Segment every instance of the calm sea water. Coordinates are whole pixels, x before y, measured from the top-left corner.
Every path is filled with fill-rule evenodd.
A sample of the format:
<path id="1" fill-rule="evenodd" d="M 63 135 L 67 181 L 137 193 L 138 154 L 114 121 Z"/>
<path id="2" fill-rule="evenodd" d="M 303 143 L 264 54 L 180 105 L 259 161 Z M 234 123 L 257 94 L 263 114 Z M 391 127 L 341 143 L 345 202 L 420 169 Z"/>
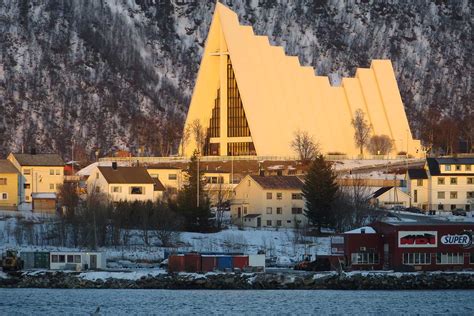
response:
<path id="1" fill-rule="evenodd" d="M 174 290 L 106 290 L 82 289 L 74 290 L 52 289 L 0 289 L 0 315 L 91 315 L 99 308 L 99 315 L 148 315 L 152 314 L 169 315 L 238 315 L 290 315 L 294 314 L 303 315 L 437 315 L 474 315 L 474 291 L 340 291 L 320 290 L 316 291 L 294 290 L 274 290 L 262 291 L 258 290 L 240 291 Z"/>

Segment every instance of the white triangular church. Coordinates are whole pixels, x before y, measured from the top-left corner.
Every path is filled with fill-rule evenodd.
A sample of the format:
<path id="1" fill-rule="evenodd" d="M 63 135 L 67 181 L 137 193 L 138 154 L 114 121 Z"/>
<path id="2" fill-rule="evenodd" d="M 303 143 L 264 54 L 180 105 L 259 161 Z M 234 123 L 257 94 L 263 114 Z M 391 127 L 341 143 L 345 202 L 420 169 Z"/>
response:
<path id="1" fill-rule="evenodd" d="M 370 69 L 358 68 L 355 78 L 343 78 L 341 86 L 331 86 L 328 77 L 315 75 L 313 67 L 301 66 L 297 56 L 286 56 L 283 47 L 270 45 L 268 37 L 255 35 L 251 26 L 240 25 L 236 13 L 217 2 L 184 128 L 200 125 L 205 132 L 202 141 L 196 141 L 192 136 L 184 142 L 183 155 L 190 156 L 197 148 L 204 156 L 270 156 L 289 157 L 295 155 L 290 145 L 296 131 L 305 131 L 318 141 L 323 153 L 339 152 L 354 157 L 360 152 L 354 143 L 354 130 L 351 121 L 357 109 L 361 109 L 372 128 L 372 135 L 386 135 L 393 140 L 394 148 L 392 154 L 402 151 L 417 157 L 421 151 L 420 141 L 413 139 L 390 60 L 373 60 Z"/>

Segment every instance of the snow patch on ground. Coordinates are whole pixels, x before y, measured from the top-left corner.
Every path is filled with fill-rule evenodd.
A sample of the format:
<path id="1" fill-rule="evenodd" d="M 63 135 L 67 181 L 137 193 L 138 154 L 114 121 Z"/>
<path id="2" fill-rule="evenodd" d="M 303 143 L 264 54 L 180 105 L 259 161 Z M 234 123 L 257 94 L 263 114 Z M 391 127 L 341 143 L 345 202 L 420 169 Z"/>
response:
<path id="1" fill-rule="evenodd" d="M 112 279 L 133 280 L 138 280 L 144 277 L 154 277 L 161 274 L 167 274 L 166 270 L 158 269 L 145 269 L 143 270 L 139 270 L 131 272 L 114 272 L 104 271 L 84 272 L 79 274 L 78 277 L 87 280 L 91 281 Z"/>

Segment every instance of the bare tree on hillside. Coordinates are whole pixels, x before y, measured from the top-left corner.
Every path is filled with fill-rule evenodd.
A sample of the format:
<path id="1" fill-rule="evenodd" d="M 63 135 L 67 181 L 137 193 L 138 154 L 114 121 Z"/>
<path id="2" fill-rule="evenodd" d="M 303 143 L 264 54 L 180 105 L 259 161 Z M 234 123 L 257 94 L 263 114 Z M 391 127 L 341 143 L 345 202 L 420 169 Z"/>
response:
<path id="1" fill-rule="evenodd" d="M 294 133 L 294 138 L 291 143 L 291 148 L 296 152 L 298 156 L 301 161 L 309 161 L 313 159 L 320 151 L 320 147 L 318 143 L 314 141 L 313 137 L 308 134 L 308 132 L 299 130 Z"/>
<path id="2" fill-rule="evenodd" d="M 230 205 L 230 201 L 232 197 L 232 192 L 229 188 L 225 188 L 223 183 L 219 183 L 217 188 L 216 195 L 216 225 L 218 229 L 221 229 L 223 223 L 224 215 L 226 211 L 229 211 Z"/>
<path id="3" fill-rule="evenodd" d="M 184 156 L 185 154 L 185 149 L 189 141 L 189 139 L 191 135 L 191 130 L 190 126 L 186 126 L 183 131 L 182 133 L 181 144 L 181 156 Z"/>
<path id="4" fill-rule="evenodd" d="M 366 121 L 364 112 L 360 109 L 355 111 L 355 115 L 351 123 L 355 130 L 354 138 L 355 144 L 359 147 L 361 157 L 363 154 L 363 150 L 367 145 L 369 141 L 370 137 L 371 128 L 367 121 Z"/>
<path id="5" fill-rule="evenodd" d="M 370 153 L 374 155 L 386 155 L 390 153 L 393 147 L 393 142 L 388 135 L 375 135 L 371 137 L 367 147 Z"/>
<path id="6" fill-rule="evenodd" d="M 196 147 L 198 151 L 202 153 L 203 148 L 206 137 L 206 132 L 199 119 L 197 119 L 192 122 L 191 128 L 192 134 L 196 143 Z"/>

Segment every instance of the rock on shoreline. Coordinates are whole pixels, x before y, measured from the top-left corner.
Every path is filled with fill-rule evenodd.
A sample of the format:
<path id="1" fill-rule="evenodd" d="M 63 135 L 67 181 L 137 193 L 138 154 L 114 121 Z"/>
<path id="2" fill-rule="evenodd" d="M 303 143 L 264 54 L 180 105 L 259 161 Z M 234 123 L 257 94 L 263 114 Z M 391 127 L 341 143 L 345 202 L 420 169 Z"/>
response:
<path id="1" fill-rule="evenodd" d="M 333 273 L 217 273 L 198 274 L 186 273 L 173 274 L 163 273 L 154 275 L 150 274 L 134 279 L 123 277 L 93 278 L 88 277 L 88 273 L 48 271 L 30 273 L 26 272 L 4 275 L 0 280 L 0 287 L 7 288 L 44 288 L 105 289 L 240 289 L 302 289 L 306 290 L 317 289 L 352 290 L 408 290 L 431 289 L 474 289 L 474 273 L 443 273 L 439 272 L 427 273 L 386 273 L 356 272 L 339 274 Z"/>

